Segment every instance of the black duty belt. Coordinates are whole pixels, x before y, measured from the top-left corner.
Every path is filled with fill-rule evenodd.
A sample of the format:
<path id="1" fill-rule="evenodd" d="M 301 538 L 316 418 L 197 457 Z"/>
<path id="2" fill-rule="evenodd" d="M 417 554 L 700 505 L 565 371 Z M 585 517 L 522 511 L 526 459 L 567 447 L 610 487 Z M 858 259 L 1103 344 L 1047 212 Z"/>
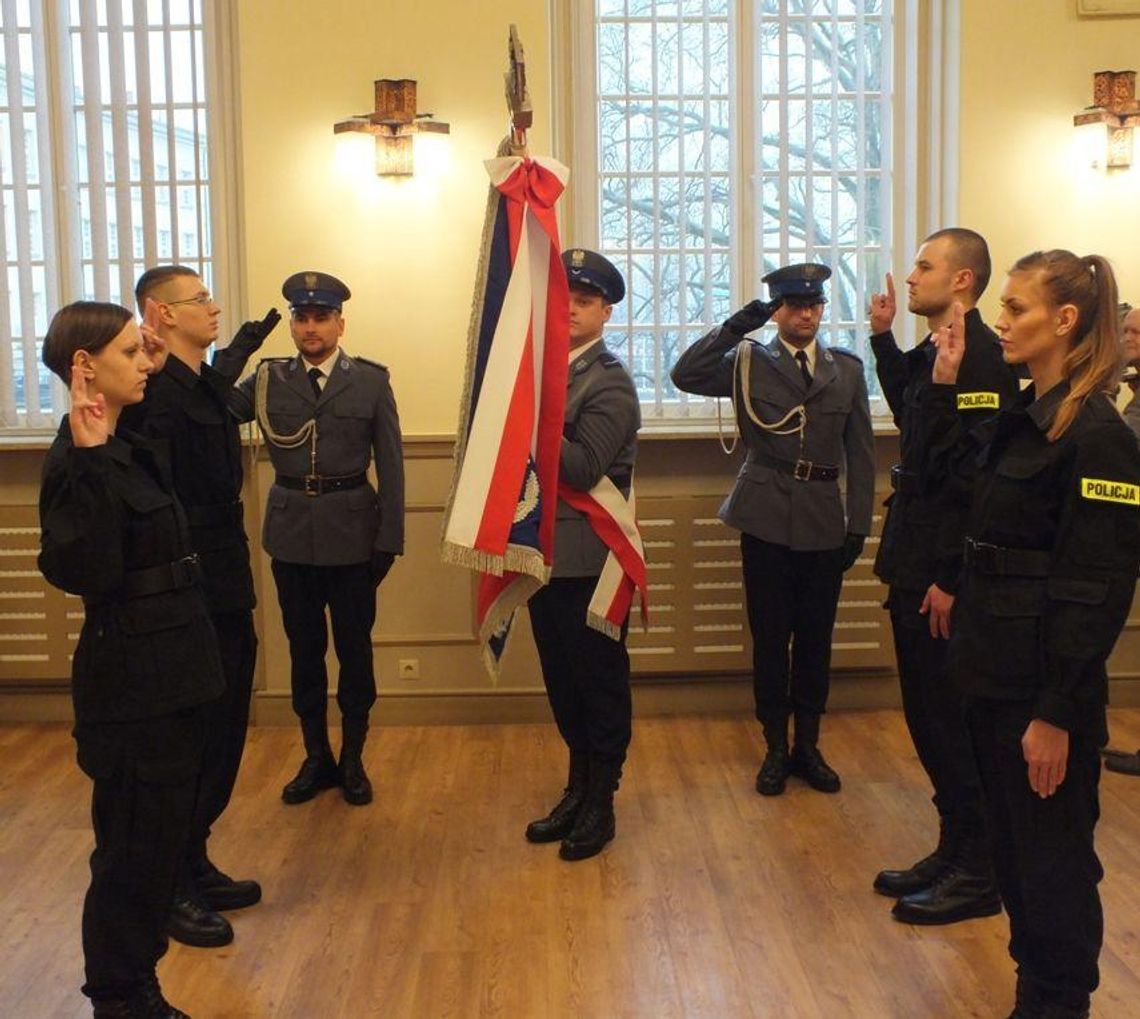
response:
<path id="1" fill-rule="evenodd" d="M 921 495 L 919 476 L 914 472 L 906 470 L 902 464 L 896 464 L 891 467 L 890 474 L 890 482 L 892 489 L 905 495 Z"/>
<path id="2" fill-rule="evenodd" d="M 835 465 L 822 464 L 807 460 L 787 461 L 760 453 L 751 453 L 748 458 L 748 462 L 765 466 L 792 477 L 799 481 L 836 481 L 839 476 L 839 467 Z"/>
<path id="3" fill-rule="evenodd" d="M 193 527 L 207 527 L 238 523 L 242 522 L 243 517 L 241 500 L 235 500 L 228 503 L 222 503 L 193 506 L 186 506 L 185 510 L 189 524 Z"/>
<path id="4" fill-rule="evenodd" d="M 317 496 L 328 493 L 353 489 L 367 484 L 367 473 L 363 471 L 355 474 L 340 476 L 307 475 L 298 477 L 276 474 L 275 483 L 285 488 L 302 491 L 308 496 Z"/>
<path id="5" fill-rule="evenodd" d="M 179 560 L 152 567 L 126 571 L 122 588 L 124 596 L 128 599 L 139 598 L 190 587 L 199 582 L 201 576 L 198 555 L 192 554 Z"/>
<path id="6" fill-rule="evenodd" d="M 1046 577 L 1049 573 L 1051 556 L 1048 552 L 1037 550 L 1008 548 L 978 541 L 967 536 L 964 543 L 965 563 L 967 567 L 989 575 L 1002 575 L 1028 577 Z"/>

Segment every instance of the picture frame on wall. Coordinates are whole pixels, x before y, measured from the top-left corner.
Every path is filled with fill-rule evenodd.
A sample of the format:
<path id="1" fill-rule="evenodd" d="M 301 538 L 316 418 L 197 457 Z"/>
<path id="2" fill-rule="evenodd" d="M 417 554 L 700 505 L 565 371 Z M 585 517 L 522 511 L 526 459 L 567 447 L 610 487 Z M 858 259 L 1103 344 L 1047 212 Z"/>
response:
<path id="1" fill-rule="evenodd" d="M 1129 16 L 1140 16 L 1140 0 L 1076 0 L 1077 12 L 1079 16 L 1098 17 Z"/>

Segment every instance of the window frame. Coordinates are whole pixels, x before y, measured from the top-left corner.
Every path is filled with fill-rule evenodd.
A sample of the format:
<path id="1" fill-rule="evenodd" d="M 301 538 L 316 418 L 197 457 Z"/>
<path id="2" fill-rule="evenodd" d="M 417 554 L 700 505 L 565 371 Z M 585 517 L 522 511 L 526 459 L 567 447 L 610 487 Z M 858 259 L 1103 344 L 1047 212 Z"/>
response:
<path id="1" fill-rule="evenodd" d="M 958 5 L 944 5 L 934 0 L 894 0 L 890 136 L 893 140 L 889 170 L 893 179 L 890 213 L 890 264 L 900 285 L 922 238 L 943 226 L 957 225 L 960 16 Z M 553 146 L 554 155 L 571 168 L 570 182 L 561 212 L 564 246 L 596 247 L 598 240 L 598 164 L 596 0 L 550 0 L 552 69 L 554 105 Z M 730 118 L 733 126 L 731 212 L 734 241 L 730 248 L 732 306 L 738 307 L 760 292 L 756 263 L 757 216 L 751 183 L 755 166 L 755 109 L 747 98 L 754 94 L 752 6 L 760 0 L 730 0 L 730 42 L 735 68 L 731 70 Z M 689 403 L 698 413 L 669 414 L 654 402 L 642 402 L 644 430 L 666 432 L 717 431 L 717 401 Z M 902 304 L 895 319 L 894 336 L 905 350 L 919 339 L 918 324 Z M 871 396 L 877 428 L 889 427 L 889 409 L 880 395 Z M 726 404 L 721 410 L 727 418 L 732 412 Z M 868 281 L 868 295 L 878 288 Z"/>
<path id="2" fill-rule="evenodd" d="M 108 217 L 104 248 L 84 257 L 82 230 L 84 215 L 77 197 L 80 186 L 80 151 L 76 137 L 76 105 L 72 96 L 62 94 L 72 79 L 72 39 L 77 30 L 70 26 L 70 0 L 50 0 L 35 7 L 41 39 L 33 39 L 36 74 L 45 80 L 37 85 L 33 114 L 38 124 L 41 208 L 44 219 L 43 254 L 47 319 L 61 306 L 86 297 L 86 265 L 109 266 L 101 279 L 96 271 L 96 299 L 108 299 L 107 278 L 118 271 L 120 290 L 128 284 L 126 275 L 114 267 L 117 261 L 134 262 L 132 255 L 115 255 L 111 228 L 120 225 Z M 224 0 L 191 0 L 200 15 L 202 39 L 200 81 L 207 118 L 205 137 L 210 240 L 208 253 L 202 246 L 190 262 L 209 265 L 212 291 L 230 307 L 244 307 L 245 285 L 242 260 L 244 241 L 240 211 L 239 89 L 236 5 Z M 53 435 L 68 404 L 66 387 L 51 375 L 49 402 L 33 414 L 25 397 L 23 410 L 18 410 L 14 372 L 2 381 L 9 413 L 19 418 L 14 424 L 0 420 L 0 445 Z M 144 231 L 143 260 L 146 265 L 159 264 L 159 223 L 131 215 L 131 232 L 117 231 L 132 248 L 139 229 Z M 83 185 L 90 195 L 101 189 L 103 203 L 117 179 L 107 166 L 109 155 L 87 153 L 88 174 L 97 163 L 100 174 Z M 167 180 L 150 179 L 149 187 L 170 193 L 172 205 L 179 202 L 180 186 L 198 187 L 204 179 L 179 180 L 172 165 Z M 0 303 L 4 333 L 0 342 L 18 358 L 21 339 L 11 333 L 7 300 Z M 4 268 L 23 263 L 15 252 L 31 242 L 17 230 L 17 244 Z M 131 174 L 139 156 L 126 150 L 116 155 L 119 166 L 127 165 Z M 152 102 L 151 111 L 161 114 L 179 107 L 172 97 L 170 102 Z M 16 170 L 14 151 L 13 193 L 18 196 L 24 176 L 23 164 Z M 21 312 L 21 322 L 36 322 L 33 308 Z M 112 124 L 103 129 L 104 136 L 115 137 Z M 20 301 L 23 288 L 6 296 Z M 141 103 L 149 92 L 149 85 L 135 99 Z M 140 136 L 140 150 L 154 142 Z M 37 346 L 42 344 L 43 333 L 35 327 Z M 95 0 L 78 0 L 84 6 L 95 8 Z M 182 25 L 166 8 L 171 25 Z M 15 31 L 4 31 L 5 46 Z M 97 111 L 108 105 L 101 94 Z M 175 124 L 171 119 L 168 132 L 173 140 Z M 123 38 L 136 30 L 124 25 Z M 174 217 L 162 228 L 174 230 Z M 106 118 L 105 111 L 85 115 Z M 147 5 L 136 0 L 136 13 Z M 108 10 L 108 24 L 118 23 Z M 27 357 L 23 355 L 27 386 Z"/>

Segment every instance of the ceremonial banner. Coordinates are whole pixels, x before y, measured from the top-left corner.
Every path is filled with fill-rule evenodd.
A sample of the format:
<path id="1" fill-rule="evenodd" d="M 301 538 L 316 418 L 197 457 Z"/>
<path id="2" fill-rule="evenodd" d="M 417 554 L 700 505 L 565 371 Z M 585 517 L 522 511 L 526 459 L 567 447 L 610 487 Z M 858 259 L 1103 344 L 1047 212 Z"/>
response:
<path id="1" fill-rule="evenodd" d="M 468 336 L 468 355 L 452 489 L 445 516 L 442 559 L 482 572 L 477 599 L 478 630 L 488 668 L 496 675 L 514 611 L 548 580 L 552 561 L 559 464 L 568 371 L 568 294 L 554 207 L 565 186 L 569 170 L 552 159 L 503 156 L 486 162 L 491 183 Z"/>
<path id="2" fill-rule="evenodd" d="M 559 496 L 571 506 L 586 516 L 592 529 L 609 550 L 601 575 L 587 611 L 587 625 L 616 641 L 621 639 L 621 630 L 629 613 L 635 591 L 639 594 L 641 624 L 644 630 L 648 625 L 647 570 L 642 539 L 636 521 L 636 504 L 632 482 L 628 501 L 610 478 L 605 476 L 588 492 L 574 489 L 564 483 L 559 485 Z"/>

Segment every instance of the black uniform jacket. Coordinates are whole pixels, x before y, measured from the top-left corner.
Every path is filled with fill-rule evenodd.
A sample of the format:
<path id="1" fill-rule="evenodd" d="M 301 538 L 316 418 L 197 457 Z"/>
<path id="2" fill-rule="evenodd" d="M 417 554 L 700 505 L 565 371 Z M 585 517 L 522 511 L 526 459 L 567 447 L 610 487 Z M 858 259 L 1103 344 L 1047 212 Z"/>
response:
<path id="1" fill-rule="evenodd" d="M 1069 385 L 1061 382 L 1037 401 L 1033 386 L 1022 392 L 1005 412 L 969 433 L 962 427 L 952 386 L 930 385 L 924 395 L 922 410 L 929 473 L 941 475 L 949 497 L 968 507 L 964 579 L 951 617 L 950 671 L 966 694 L 979 697 L 1032 701 L 1034 716 L 1066 729 L 1080 729 L 1103 741 L 1106 737 L 1104 707 L 1107 701 L 1106 661 L 1127 618 L 1140 566 L 1140 447 L 1106 396 L 1091 396 L 1057 442 L 1045 437 Z"/>
<path id="2" fill-rule="evenodd" d="M 149 379 L 144 400 L 123 410 L 119 424 L 146 436 L 163 439 L 167 443 L 175 490 L 189 520 L 192 546 L 200 557 L 207 599 L 213 612 L 249 611 L 255 604 L 248 545 L 240 499 L 243 475 L 239 423 L 228 407 L 234 379 L 203 363 L 200 376 L 174 355 L 170 355 L 163 370 Z"/>
<path id="3" fill-rule="evenodd" d="M 185 516 L 177 501 L 161 445 L 121 428 L 103 447 L 75 448 L 66 417 L 45 461 L 40 500 L 41 537 L 40 570 L 52 585 L 84 598 L 85 618 L 72 663 L 73 699 L 77 723 L 139 720 L 210 701 L 225 689 L 215 635 L 201 586 L 192 582 L 140 597 L 128 597 L 129 588 L 152 567 L 163 568 L 192 554 L 192 545 Z"/>
<path id="4" fill-rule="evenodd" d="M 933 582 L 949 594 L 957 590 L 965 525 L 964 512 L 930 488 L 922 460 L 919 416 L 923 395 L 932 383 L 932 369 L 936 350 L 929 336 L 906 353 L 899 349 L 891 330 L 871 337 L 880 385 L 900 432 L 900 464 L 892 471 L 892 492 L 886 501 L 887 513 L 874 571 L 886 584 L 921 595 Z M 963 427 L 971 430 L 1009 404 L 1019 390 L 1014 372 L 1004 362 L 996 334 L 983 322 L 977 309 L 970 309 L 965 318 L 965 353 L 960 367 L 955 404 Z"/>

